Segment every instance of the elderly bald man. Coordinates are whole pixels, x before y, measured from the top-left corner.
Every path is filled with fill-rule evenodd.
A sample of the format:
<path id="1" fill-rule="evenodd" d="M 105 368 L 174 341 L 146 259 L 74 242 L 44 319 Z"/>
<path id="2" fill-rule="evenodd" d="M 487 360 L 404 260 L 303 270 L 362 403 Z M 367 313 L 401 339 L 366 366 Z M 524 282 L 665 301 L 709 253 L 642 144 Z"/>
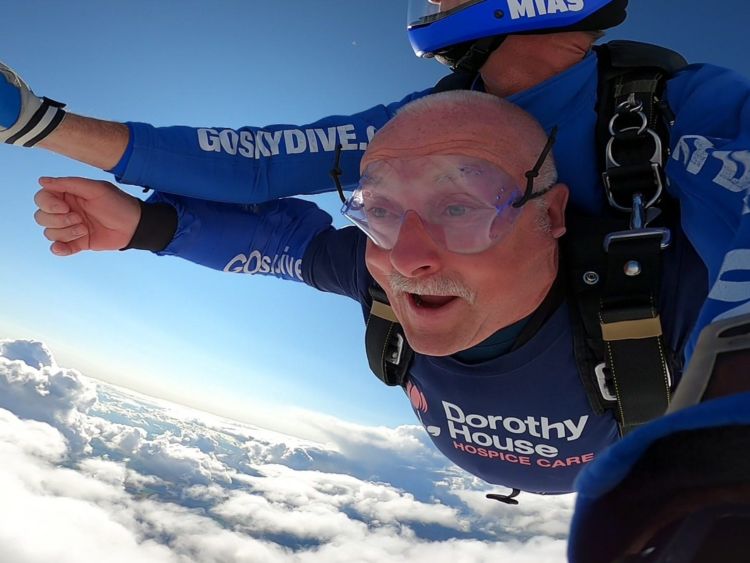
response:
<path id="1" fill-rule="evenodd" d="M 335 230 L 329 215 L 309 201 L 287 198 L 246 209 L 235 206 L 157 194 L 144 204 L 105 182 L 71 178 L 42 178 L 36 216 L 57 255 L 68 255 L 85 250 L 142 248 L 228 272 L 271 275 L 358 300 L 367 319 L 373 306 L 372 290 L 380 285 L 414 354 L 402 385 L 417 416 L 438 449 L 458 465 L 490 483 L 538 493 L 569 493 L 577 472 L 619 437 L 615 413 L 598 409 L 590 402 L 576 363 L 572 318 L 561 273 L 560 239 L 566 232 L 567 187 L 558 183 L 547 136 L 533 118 L 513 105 L 488 94 L 462 91 L 438 94 L 410 103 L 374 137 L 361 164 L 361 181 L 342 211 L 356 226 Z M 671 355 L 680 355 L 705 295 L 705 271 L 689 259 L 675 232 L 676 243 L 665 254 L 662 300 L 665 343 Z"/>

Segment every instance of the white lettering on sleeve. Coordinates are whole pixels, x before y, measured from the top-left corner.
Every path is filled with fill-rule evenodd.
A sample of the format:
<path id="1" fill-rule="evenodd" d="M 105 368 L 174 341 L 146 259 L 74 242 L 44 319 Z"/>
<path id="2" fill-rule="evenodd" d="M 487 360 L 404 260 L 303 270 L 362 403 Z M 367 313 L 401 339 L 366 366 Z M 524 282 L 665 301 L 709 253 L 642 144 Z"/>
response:
<path id="1" fill-rule="evenodd" d="M 257 131 L 255 138 L 255 157 L 257 160 L 261 156 L 272 156 L 268 148 L 264 143 L 265 136 L 266 132 L 262 131 Z"/>
<path id="2" fill-rule="evenodd" d="M 306 150 L 307 146 L 305 135 L 300 130 L 294 129 L 284 130 L 284 141 L 286 148 L 286 154 L 298 154 L 303 152 Z"/>
<path id="3" fill-rule="evenodd" d="M 322 147 L 324 151 L 334 151 L 336 144 L 336 127 L 330 127 L 326 130 L 322 129 L 314 129 L 317 135 L 321 142 Z"/>
<path id="4" fill-rule="evenodd" d="M 750 186 L 750 151 L 714 151 L 712 155 L 723 162 L 722 168 L 714 180 L 715 183 L 724 188 L 733 192 L 739 192 L 747 190 Z M 744 169 L 741 174 L 739 173 L 741 165 Z"/>
<path id="5" fill-rule="evenodd" d="M 313 153 L 319 152 L 318 142 L 315 134 L 315 130 L 310 129 L 306 129 L 305 132 L 308 141 L 309 151 Z"/>
<path id="6" fill-rule="evenodd" d="M 221 150 L 219 141 L 218 140 L 218 132 L 213 129 L 202 128 L 197 131 L 200 149 L 207 152 L 218 152 Z"/>
<path id="7" fill-rule="evenodd" d="M 238 273 L 242 272 L 245 265 L 247 261 L 247 257 L 243 254 L 238 254 L 224 267 L 223 271 L 228 272 Z"/>
<path id="8" fill-rule="evenodd" d="M 254 156 L 254 148 L 252 132 L 248 131 L 240 131 L 240 138 L 238 152 L 241 156 L 252 159 Z"/>
<path id="9" fill-rule="evenodd" d="M 349 141 L 356 141 L 356 135 L 354 125 L 349 124 L 336 127 L 337 128 L 340 142 L 343 150 L 358 150 L 358 144 L 355 142 L 353 143 Z"/>
<path id="10" fill-rule="evenodd" d="M 676 145 L 672 158 L 677 161 L 681 161 L 686 168 L 686 171 L 695 175 L 701 171 L 707 160 L 709 155 L 708 150 L 714 148 L 713 143 L 704 137 L 695 135 L 687 135 L 680 138 Z M 694 149 L 691 148 L 691 141 Z"/>
<path id="11" fill-rule="evenodd" d="M 272 132 L 264 132 L 272 155 L 278 155 L 280 152 L 280 144 L 282 137 L 282 131 L 276 131 Z"/>
<path id="12" fill-rule="evenodd" d="M 234 131 L 229 129 L 225 129 L 220 132 L 219 137 L 223 151 L 231 155 L 236 155 L 239 144 L 239 135 Z"/>

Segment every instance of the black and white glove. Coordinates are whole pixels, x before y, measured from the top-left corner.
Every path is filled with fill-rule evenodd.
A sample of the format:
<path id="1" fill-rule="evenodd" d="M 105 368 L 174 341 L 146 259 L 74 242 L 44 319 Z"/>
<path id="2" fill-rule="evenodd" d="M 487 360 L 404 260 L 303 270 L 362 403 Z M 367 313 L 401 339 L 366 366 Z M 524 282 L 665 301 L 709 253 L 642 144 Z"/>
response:
<path id="1" fill-rule="evenodd" d="M 0 62 L 0 142 L 22 146 L 31 147 L 47 136 L 59 126 L 65 114 L 62 104 L 44 97 L 38 98 L 24 81 L 10 68 Z"/>

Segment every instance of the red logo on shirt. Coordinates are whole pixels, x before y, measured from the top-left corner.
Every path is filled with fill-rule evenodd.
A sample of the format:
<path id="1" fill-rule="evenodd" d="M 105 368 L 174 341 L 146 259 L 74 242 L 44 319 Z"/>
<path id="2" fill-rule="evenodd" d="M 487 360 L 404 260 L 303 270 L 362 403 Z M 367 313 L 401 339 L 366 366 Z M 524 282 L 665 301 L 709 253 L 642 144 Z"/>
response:
<path id="1" fill-rule="evenodd" d="M 427 413 L 428 409 L 428 403 L 423 393 L 416 385 L 409 381 L 407 383 L 406 390 L 410 401 L 414 409 L 419 412 Z"/>

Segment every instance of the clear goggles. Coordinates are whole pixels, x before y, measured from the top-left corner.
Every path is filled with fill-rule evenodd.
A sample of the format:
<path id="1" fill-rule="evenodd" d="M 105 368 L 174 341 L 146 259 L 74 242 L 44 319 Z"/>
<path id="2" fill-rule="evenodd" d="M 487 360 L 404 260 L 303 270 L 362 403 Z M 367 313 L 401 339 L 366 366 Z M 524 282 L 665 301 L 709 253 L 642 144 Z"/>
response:
<path id="1" fill-rule="evenodd" d="M 417 175 L 416 182 L 405 181 L 387 161 L 374 162 L 364 171 L 360 184 L 341 208 L 343 215 L 366 234 L 377 246 L 389 250 L 395 246 L 403 224 L 410 215 L 415 215 L 423 229 L 436 244 L 451 252 L 466 254 L 482 252 L 503 238 L 511 229 L 522 209 L 514 204 L 524 195 L 518 183 L 503 170 L 484 161 L 457 157 L 426 157 L 420 161 L 425 170 Z M 455 162 L 446 165 L 446 158 Z"/>
<path id="2" fill-rule="evenodd" d="M 422 227 L 436 243 L 452 253 L 471 254 L 482 252 L 500 241 L 511 229 L 526 203 L 547 193 L 554 185 L 534 191 L 534 181 L 539 175 L 542 166 L 555 144 L 558 129 L 556 125 L 551 131 L 548 139 L 533 168 L 525 173 L 526 185 L 524 190 L 506 171 L 484 160 L 450 155 L 423 157 L 415 181 L 407 180 L 387 161 L 374 162 L 367 167 L 361 176 L 360 183 L 347 200 L 339 179 L 342 173 L 340 166 L 341 146 L 337 145 L 334 166 L 330 172 L 342 201 L 342 214 L 365 233 L 376 246 L 389 250 L 395 246 L 403 223 L 411 213 L 416 215 Z"/>

